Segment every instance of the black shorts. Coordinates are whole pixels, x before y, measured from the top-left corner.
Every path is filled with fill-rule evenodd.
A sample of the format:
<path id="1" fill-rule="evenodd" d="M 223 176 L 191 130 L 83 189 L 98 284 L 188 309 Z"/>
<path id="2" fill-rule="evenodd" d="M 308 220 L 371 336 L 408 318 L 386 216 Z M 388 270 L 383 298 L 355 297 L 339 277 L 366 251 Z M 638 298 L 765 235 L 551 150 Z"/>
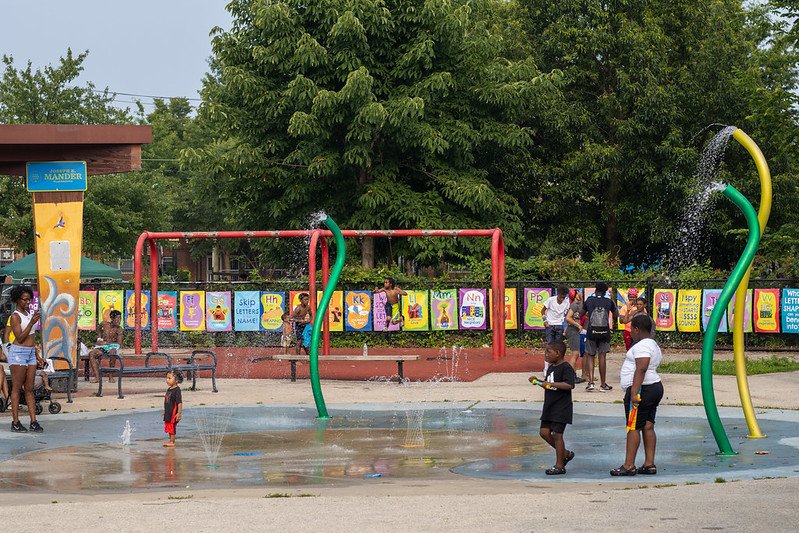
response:
<path id="1" fill-rule="evenodd" d="M 540 428 L 548 428 L 551 432 L 563 434 L 565 431 L 567 424 L 562 422 L 558 422 L 546 420 L 541 420 Z"/>
<path id="2" fill-rule="evenodd" d="M 658 405 L 662 399 L 664 393 L 664 389 L 661 382 L 641 386 L 641 401 L 638 408 L 638 412 L 636 424 L 636 429 L 643 429 L 647 421 L 651 421 L 654 425 Z M 626 390 L 624 398 L 625 422 L 628 420 L 630 411 L 631 387 Z"/>
<path id="3" fill-rule="evenodd" d="M 302 343 L 303 333 L 305 329 L 305 328 L 309 325 L 304 322 L 295 322 L 294 326 L 295 334 L 296 338 L 298 339 L 298 343 L 300 344 Z"/>

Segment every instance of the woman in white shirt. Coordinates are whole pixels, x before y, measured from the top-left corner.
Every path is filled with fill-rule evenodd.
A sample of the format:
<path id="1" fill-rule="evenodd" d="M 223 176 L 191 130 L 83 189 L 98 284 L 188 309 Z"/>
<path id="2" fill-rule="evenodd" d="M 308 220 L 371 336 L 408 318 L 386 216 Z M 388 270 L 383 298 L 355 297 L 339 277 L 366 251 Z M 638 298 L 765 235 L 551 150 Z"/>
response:
<path id="1" fill-rule="evenodd" d="M 662 352 L 652 336 L 652 318 L 643 314 L 638 314 L 631 319 L 631 334 L 634 344 L 627 353 L 620 372 L 620 384 L 625 391 L 624 402 L 626 418 L 628 419 L 628 429 L 626 436 L 626 455 L 624 464 L 609 473 L 613 476 L 632 476 L 638 474 L 657 474 L 657 469 L 654 460 L 656 445 L 656 436 L 654 427 L 657 408 L 663 396 L 663 388 L 657 369 L 662 359 Z M 636 455 L 643 438 L 645 458 L 642 467 L 636 469 L 635 465 Z M 629 421 L 630 407 L 637 407 L 637 417 L 634 421 Z M 632 422 L 634 429 L 629 428 Z"/>

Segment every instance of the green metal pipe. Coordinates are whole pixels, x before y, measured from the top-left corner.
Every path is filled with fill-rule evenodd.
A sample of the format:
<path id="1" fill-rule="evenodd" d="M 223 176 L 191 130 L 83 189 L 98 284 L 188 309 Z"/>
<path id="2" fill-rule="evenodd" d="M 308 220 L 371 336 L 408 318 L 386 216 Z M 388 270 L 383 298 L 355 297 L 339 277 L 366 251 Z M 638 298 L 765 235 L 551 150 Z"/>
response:
<path id="1" fill-rule="evenodd" d="M 340 229 L 333 219 L 328 216 L 323 222 L 333 234 L 336 245 L 336 259 L 328 283 L 318 304 L 314 319 L 310 349 L 310 379 L 314 398 L 318 414 L 317 419 L 330 419 L 326 407 L 320 384 L 318 358 L 320 336 L 323 326 L 325 314 L 345 263 L 346 251 L 346 245 Z"/>
<path id="2" fill-rule="evenodd" d="M 734 187 L 727 185 L 721 192 L 738 207 L 744 215 L 748 226 L 749 233 L 746 245 L 742 254 L 725 285 L 708 321 L 703 343 L 700 372 L 703 403 L 710 427 L 719 449 L 719 455 L 734 455 L 732 448 L 718 413 L 713 386 L 713 356 L 720 323 L 737 288 L 755 256 L 760 240 L 760 227 L 756 212 L 749 201 Z"/>

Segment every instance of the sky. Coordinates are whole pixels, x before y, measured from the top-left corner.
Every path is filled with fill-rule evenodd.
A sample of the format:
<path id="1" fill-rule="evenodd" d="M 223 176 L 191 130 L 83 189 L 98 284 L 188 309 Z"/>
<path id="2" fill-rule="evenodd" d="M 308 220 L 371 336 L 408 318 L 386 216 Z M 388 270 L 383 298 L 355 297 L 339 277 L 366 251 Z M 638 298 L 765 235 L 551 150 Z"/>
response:
<path id="1" fill-rule="evenodd" d="M 24 68 L 30 59 L 35 68 L 57 63 L 70 47 L 75 54 L 89 50 L 82 75 L 75 82 L 81 86 L 90 81 L 100 89 L 108 88 L 113 92 L 118 92 L 169 97 L 174 96 L 197 98 L 211 53 L 210 31 L 216 25 L 228 30 L 231 20 L 225 8 L 229 0 L 135 0 L 124 2 L 117 0 L 3 0 L 0 4 L 0 17 L 3 21 L 3 28 L 0 32 L 0 54 L 13 55 L 17 68 Z M 134 97 L 119 95 L 118 100 L 133 101 Z M 131 103 L 120 102 L 121 107 L 133 107 Z M 143 103 L 151 103 L 152 99 L 142 98 Z"/>

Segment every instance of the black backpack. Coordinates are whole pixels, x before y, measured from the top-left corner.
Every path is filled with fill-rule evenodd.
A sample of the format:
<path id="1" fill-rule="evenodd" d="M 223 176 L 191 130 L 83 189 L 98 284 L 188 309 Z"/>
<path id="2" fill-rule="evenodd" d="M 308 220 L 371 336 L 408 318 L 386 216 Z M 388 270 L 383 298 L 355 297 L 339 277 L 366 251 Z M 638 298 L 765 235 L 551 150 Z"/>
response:
<path id="1" fill-rule="evenodd" d="M 602 306 L 595 306 L 591 312 L 588 319 L 589 325 L 590 326 L 588 336 L 589 339 L 595 342 L 610 342 L 611 334 L 609 317 L 609 313 L 608 309 Z"/>

